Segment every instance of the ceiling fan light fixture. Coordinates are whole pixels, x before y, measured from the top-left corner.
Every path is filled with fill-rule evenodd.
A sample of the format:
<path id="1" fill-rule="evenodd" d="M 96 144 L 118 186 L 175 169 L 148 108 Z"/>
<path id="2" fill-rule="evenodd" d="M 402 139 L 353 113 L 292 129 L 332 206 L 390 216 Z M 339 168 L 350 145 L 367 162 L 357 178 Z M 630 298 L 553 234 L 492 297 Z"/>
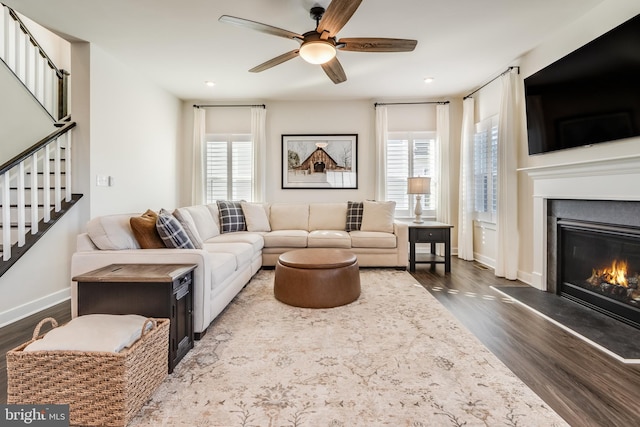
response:
<path id="1" fill-rule="evenodd" d="M 311 40 L 313 41 L 308 41 L 302 44 L 299 50 L 300 56 L 306 61 L 312 64 L 323 64 L 333 59 L 336 55 L 336 48 L 332 43 L 322 40 Z"/>

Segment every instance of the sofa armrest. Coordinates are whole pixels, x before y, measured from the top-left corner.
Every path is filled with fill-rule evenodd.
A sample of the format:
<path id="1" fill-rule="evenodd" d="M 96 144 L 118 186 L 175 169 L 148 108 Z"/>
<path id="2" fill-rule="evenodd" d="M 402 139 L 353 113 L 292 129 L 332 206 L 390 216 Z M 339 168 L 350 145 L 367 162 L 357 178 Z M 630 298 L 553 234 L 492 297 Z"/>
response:
<path id="1" fill-rule="evenodd" d="M 132 250 L 98 250 L 80 251 L 73 253 L 71 261 L 71 278 L 84 273 L 115 263 L 130 264 L 136 263 L 151 264 L 155 263 L 166 264 L 195 264 L 193 290 L 194 328 L 195 332 L 201 332 L 208 326 L 210 318 L 211 278 L 211 264 L 210 255 L 206 250 L 198 249 L 134 249 Z M 72 317 L 77 317 L 77 282 L 71 281 L 71 290 Z"/>
<path id="2" fill-rule="evenodd" d="M 398 255 L 398 266 L 402 266 L 407 267 L 408 263 L 409 251 L 408 224 L 402 222 L 394 221 L 394 233 L 397 239 Z"/>

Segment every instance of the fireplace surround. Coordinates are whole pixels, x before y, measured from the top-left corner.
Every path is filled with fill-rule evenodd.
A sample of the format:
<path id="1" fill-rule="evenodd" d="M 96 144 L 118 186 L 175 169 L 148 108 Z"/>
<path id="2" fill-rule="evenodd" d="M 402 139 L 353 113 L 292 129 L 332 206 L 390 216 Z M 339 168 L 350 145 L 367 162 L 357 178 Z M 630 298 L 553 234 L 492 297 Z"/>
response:
<path id="1" fill-rule="evenodd" d="M 605 223 L 623 227 L 640 227 L 640 177 L 640 154 L 572 163 L 519 169 L 533 180 L 532 245 L 533 262 L 530 283 L 535 288 L 555 293 L 559 291 L 558 283 L 557 250 L 558 219 L 598 223 Z"/>
<path id="2" fill-rule="evenodd" d="M 629 201 L 569 200 L 548 200 L 547 276 L 548 290 L 585 305 L 640 329 L 640 289 L 638 289 L 638 273 L 640 266 L 640 202 Z"/>

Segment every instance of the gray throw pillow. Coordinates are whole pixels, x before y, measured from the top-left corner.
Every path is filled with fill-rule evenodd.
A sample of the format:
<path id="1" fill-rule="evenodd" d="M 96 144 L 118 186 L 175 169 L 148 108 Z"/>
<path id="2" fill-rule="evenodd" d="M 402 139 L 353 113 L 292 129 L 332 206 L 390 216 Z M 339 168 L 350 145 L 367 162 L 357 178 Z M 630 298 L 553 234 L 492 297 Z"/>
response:
<path id="1" fill-rule="evenodd" d="M 195 248 L 181 224 L 170 212 L 164 209 L 160 209 L 156 223 L 156 227 L 161 238 L 167 248 L 191 249 L 195 249 Z"/>
<path id="2" fill-rule="evenodd" d="M 346 232 L 360 230 L 362 221 L 363 211 L 363 202 L 354 202 L 348 201 L 347 215 L 346 224 Z"/>
<path id="3" fill-rule="evenodd" d="M 241 231 L 246 231 L 246 224 L 245 219 L 240 202 L 228 201 L 217 201 L 218 208 L 220 217 L 221 233 L 225 233 Z"/>

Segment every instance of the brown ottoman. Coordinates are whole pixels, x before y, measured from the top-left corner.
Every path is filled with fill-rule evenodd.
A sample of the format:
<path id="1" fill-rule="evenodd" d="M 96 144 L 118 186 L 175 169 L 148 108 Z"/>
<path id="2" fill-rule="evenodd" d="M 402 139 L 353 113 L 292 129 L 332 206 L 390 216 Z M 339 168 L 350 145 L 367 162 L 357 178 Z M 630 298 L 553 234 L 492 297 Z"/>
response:
<path id="1" fill-rule="evenodd" d="M 347 250 L 319 248 L 312 248 L 291 251 L 281 254 L 275 268 L 274 294 L 276 299 L 289 305 L 307 308 L 327 308 L 341 306 L 355 301 L 361 293 L 359 270 L 356 256 L 351 252 Z"/>

